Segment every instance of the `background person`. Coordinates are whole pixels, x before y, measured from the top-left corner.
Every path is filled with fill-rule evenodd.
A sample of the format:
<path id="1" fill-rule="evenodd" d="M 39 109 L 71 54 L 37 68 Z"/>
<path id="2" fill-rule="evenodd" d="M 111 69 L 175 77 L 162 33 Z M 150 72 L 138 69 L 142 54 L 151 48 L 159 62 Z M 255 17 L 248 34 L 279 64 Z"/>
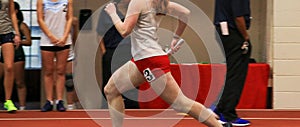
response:
<path id="1" fill-rule="evenodd" d="M 228 122 L 232 122 L 233 126 L 245 126 L 250 125 L 250 121 L 239 118 L 236 112 L 236 107 L 240 99 L 241 94 L 244 87 L 246 76 L 247 75 L 249 59 L 251 54 L 251 46 L 250 39 L 249 35 L 247 31 L 250 26 L 250 0 L 215 0 L 215 12 L 214 23 L 219 34 L 225 51 L 227 68 L 226 80 L 223 92 L 218 104 L 216 106 L 215 111 L 220 117 L 222 123 Z"/>
<path id="2" fill-rule="evenodd" d="M 18 95 L 19 103 L 19 110 L 24 110 L 26 105 L 26 95 L 27 91 L 25 81 L 24 75 L 25 71 L 25 54 L 22 46 L 31 46 L 32 42 L 31 41 L 31 33 L 29 27 L 23 22 L 24 20 L 23 14 L 20 10 L 20 5 L 16 2 L 14 2 L 15 9 L 18 22 L 18 26 L 20 31 L 21 42 L 19 47 L 17 48 L 15 48 L 14 61 L 14 80 L 17 86 Z M 1 61 L 0 68 L 0 72 L 1 78 L 3 75 L 3 56 L 1 52 L 0 63 Z"/>
<path id="3" fill-rule="evenodd" d="M 46 97 L 47 101 L 41 110 L 43 112 L 52 111 L 54 102 L 53 95 L 53 88 L 55 82 L 56 98 L 56 107 L 57 111 L 61 111 L 62 112 L 66 110 L 64 106 L 63 96 L 65 89 L 65 79 L 67 60 L 69 52 L 70 47 L 72 43 L 70 32 L 72 24 L 73 14 L 73 0 L 37 0 L 37 12 L 38 22 L 42 31 L 40 44 L 42 60 L 43 84 L 44 82 L 45 88 Z M 57 74 L 54 77 L 54 71 Z"/>
<path id="4" fill-rule="evenodd" d="M 12 113 L 16 111 L 17 111 L 17 109 L 11 100 L 12 90 L 13 90 L 14 78 L 14 48 L 18 48 L 21 42 L 20 35 L 20 33 L 18 25 L 18 21 L 16 15 L 16 11 L 14 7 L 14 1 L 12 0 L 1 0 L 0 13 L 0 39 L 1 51 L 3 56 L 4 62 L 4 82 L 5 100 L 4 107 L 8 112 Z"/>
<path id="5" fill-rule="evenodd" d="M 75 58 L 74 50 L 75 42 L 76 42 L 79 31 L 79 25 L 78 18 L 74 17 L 73 18 L 72 27 L 71 31 L 72 39 L 72 45 L 71 45 L 67 61 L 66 74 L 66 80 L 65 85 L 67 93 L 67 98 L 66 96 L 67 102 L 67 108 L 68 110 L 72 110 L 75 108 L 79 108 L 81 107 L 75 90 L 74 88 L 73 77 L 73 61 Z"/>
<path id="6" fill-rule="evenodd" d="M 130 37 L 123 38 L 120 34 L 115 27 L 108 14 L 103 10 L 102 10 L 99 17 L 97 29 L 97 32 L 99 36 L 100 42 L 99 42 L 102 55 L 102 83 L 101 90 L 103 94 L 105 99 L 103 99 L 102 104 L 102 108 L 107 108 L 107 104 L 105 95 L 104 94 L 104 88 L 106 85 L 113 72 L 122 65 L 132 58 L 132 56 L 126 54 L 130 54 Z M 138 102 L 131 99 L 135 99 L 137 100 L 137 92 L 136 90 L 132 90 L 122 94 L 126 96 L 123 96 L 125 104 L 125 108 L 130 109 L 135 109 L 139 108 L 139 106 Z M 124 20 L 128 6 L 130 0 L 114 0 L 111 2 L 115 2 L 118 16 L 123 20 Z M 114 63 L 112 63 L 114 54 L 116 50 L 117 49 L 118 49 L 118 53 L 122 52 L 121 56 L 116 56 L 119 57 L 115 59 Z"/>

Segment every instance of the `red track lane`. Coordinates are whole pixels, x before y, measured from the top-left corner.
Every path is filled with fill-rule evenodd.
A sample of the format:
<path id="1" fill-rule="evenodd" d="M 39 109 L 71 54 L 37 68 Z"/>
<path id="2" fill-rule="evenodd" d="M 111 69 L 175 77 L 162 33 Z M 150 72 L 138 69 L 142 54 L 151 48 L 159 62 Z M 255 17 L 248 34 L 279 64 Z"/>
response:
<path id="1" fill-rule="evenodd" d="M 55 111 L 51 112 L 29 111 L 20 111 L 15 114 L 9 114 L 4 111 L 0 111 L 0 127 L 100 127 L 100 125 L 104 127 L 111 127 L 110 122 L 109 115 L 107 110 L 91 110 L 87 111 L 81 110 L 75 110 L 77 111 L 57 112 Z M 128 115 L 125 119 L 124 123 L 124 127 L 167 127 L 171 126 L 178 127 L 205 127 L 204 125 L 195 120 L 190 117 L 185 117 L 178 114 L 172 110 L 126 110 L 126 114 Z M 300 110 L 238 110 L 238 114 L 242 117 L 247 119 L 251 121 L 251 127 L 300 127 Z"/>

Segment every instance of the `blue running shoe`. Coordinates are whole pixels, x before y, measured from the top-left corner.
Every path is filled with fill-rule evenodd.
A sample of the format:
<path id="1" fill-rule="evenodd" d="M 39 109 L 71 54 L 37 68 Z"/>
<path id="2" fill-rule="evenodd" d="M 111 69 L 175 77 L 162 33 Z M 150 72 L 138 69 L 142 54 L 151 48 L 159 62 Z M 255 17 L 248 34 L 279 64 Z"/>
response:
<path id="1" fill-rule="evenodd" d="M 230 123 L 234 126 L 246 126 L 250 125 L 250 121 L 244 119 L 238 118 L 236 120 L 229 122 L 226 120 L 222 113 L 219 113 L 216 108 L 217 107 L 213 105 L 213 106 L 210 107 L 210 110 L 211 108 L 214 112 L 216 114 L 220 117 L 219 118 L 218 122 L 222 124 L 224 126 L 229 125 L 231 125 L 226 123 Z"/>
<path id="2" fill-rule="evenodd" d="M 223 125 L 227 123 L 228 122 L 224 117 L 222 113 L 218 113 L 219 118 L 218 122 L 222 124 Z"/>
<path id="3" fill-rule="evenodd" d="M 47 101 L 41 110 L 42 112 L 46 112 L 51 111 L 53 110 L 53 106 L 50 101 L 47 100 Z"/>
<path id="4" fill-rule="evenodd" d="M 232 121 L 232 125 L 235 126 L 246 126 L 250 125 L 250 121 L 240 118 L 235 119 L 237 120 Z"/>
<path id="5" fill-rule="evenodd" d="M 56 107 L 57 111 L 63 112 L 67 110 L 66 109 L 64 106 L 64 102 L 62 100 L 58 100 L 60 101 L 56 104 Z"/>
<path id="6" fill-rule="evenodd" d="M 227 123 L 227 122 L 222 114 L 223 113 L 219 113 L 215 105 L 213 105 L 209 108 L 212 109 L 215 114 L 219 116 L 219 118 L 218 122 L 222 124 L 223 125 Z"/>

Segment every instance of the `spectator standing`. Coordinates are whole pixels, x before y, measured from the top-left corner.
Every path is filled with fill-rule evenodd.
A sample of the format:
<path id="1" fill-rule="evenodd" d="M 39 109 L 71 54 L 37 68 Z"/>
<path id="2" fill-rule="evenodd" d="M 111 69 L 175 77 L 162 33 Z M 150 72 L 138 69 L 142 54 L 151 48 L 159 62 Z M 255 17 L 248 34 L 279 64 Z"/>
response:
<path id="1" fill-rule="evenodd" d="M 112 74 L 115 70 L 132 58 L 131 54 L 127 56 L 125 55 L 130 53 L 130 37 L 127 37 L 123 38 L 117 30 L 114 25 L 108 14 L 103 10 L 101 10 L 98 22 L 97 30 L 98 36 L 99 34 L 100 47 L 102 55 L 102 84 L 101 89 L 102 93 L 104 93 L 104 88 Z M 136 90 L 131 90 L 124 93 L 122 93 L 126 96 L 123 96 L 125 104 L 125 108 L 130 109 L 132 109 L 139 108 L 138 103 L 138 102 L 133 100 L 137 98 L 137 94 Z M 124 20 L 130 0 L 113 0 L 113 1 L 116 5 L 117 13 L 123 22 Z M 122 56 L 117 56 L 120 58 L 114 59 L 116 63 L 112 63 L 114 54 L 117 48 L 120 49 L 118 53 L 121 52 L 123 53 Z M 102 101 L 102 108 L 107 108 L 107 104 L 105 95 L 103 94 L 105 99 L 105 100 Z M 127 48 L 129 52 L 127 53 Z"/>
<path id="2" fill-rule="evenodd" d="M 65 85 L 67 93 L 67 98 L 66 96 L 67 102 L 67 109 L 70 110 L 74 109 L 75 108 L 79 108 L 81 107 L 79 102 L 78 99 L 76 92 L 74 88 L 73 75 L 73 60 L 75 59 L 75 55 L 74 50 L 75 42 L 76 42 L 79 31 L 79 23 L 77 18 L 75 17 L 73 17 L 72 27 L 71 31 L 72 39 L 72 45 L 71 45 L 67 61 L 66 76 L 66 80 Z"/>
<path id="3" fill-rule="evenodd" d="M 39 25 L 42 31 L 40 44 L 42 59 L 42 76 L 45 87 L 46 98 L 47 100 L 45 104 L 41 110 L 43 112 L 52 111 L 54 102 L 53 95 L 54 82 L 56 86 L 55 88 L 56 92 L 56 103 L 55 101 L 57 111 L 61 111 L 62 112 L 66 110 L 64 106 L 63 96 L 65 89 L 65 79 L 67 60 L 69 52 L 70 47 L 72 43 L 70 32 L 72 24 L 73 14 L 73 0 L 37 0 L 37 16 Z M 56 76 L 53 74 L 56 73 Z"/>
<path id="4" fill-rule="evenodd" d="M 1 0 L 0 3 L 0 43 L 4 61 L 4 82 L 5 100 L 4 107 L 9 113 L 13 113 L 18 110 L 17 109 L 14 104 L 11 100 L 12 90 L 13 90 L 14 76 L 14 48 L 18 48 L 21 42 L 20 35 L 20 33 L 18 25 L 18 21 L 16 15 L 16 11 L 14 5 L 14 1 L 12 0 Z"/>
<path id="5" fill-rule="evenodd" d="M 215 0 L 215 10 L 214 23 L 219 34 L 223 45 L 226 57 L 227 69 L 226 80 L 223 93 L 219 101 L 214 110 L 216 114 L 218 114 L 222 123 L 231 122 L 235 126 L 245 126 L 250 125 L 250 121 L 239 118 L 236 112 L 236 108 L 240 99 L 243 90 L 248 69 L 248 64 L 250 59 L 251 51 L 251 46 L 250 39 L 249 35 L 247 31 L 250 26 L 250 0 Z"/>
<path id="6" fill-rule="evenodd" d="M 17 48 L 15 48 L 14 61 L 14 80 L 17 86 L 18 95 L 19 103 L 19 110 L 24 110 L 26 106 L 26 99 L 27 91 L 26 87 L 24 74 L 25 72 L 25 54 L 23 48 L 23 46 L 31 46 L 31 33 L 29 28 L 27 24 L 23 22 L 24 20 L 23 14 L 21 10 L 20 9 L 20 5 L 16 2 L 14 2 L 15 9 L 18 22 L 18 26 L 20 31 L 21 42 L 19 47 Z M 0 77 L 4 76 L 3 75 L 3 65 L 4 61 L 2 53 L 1 52 L 0 63 L 1 61 Z"/>

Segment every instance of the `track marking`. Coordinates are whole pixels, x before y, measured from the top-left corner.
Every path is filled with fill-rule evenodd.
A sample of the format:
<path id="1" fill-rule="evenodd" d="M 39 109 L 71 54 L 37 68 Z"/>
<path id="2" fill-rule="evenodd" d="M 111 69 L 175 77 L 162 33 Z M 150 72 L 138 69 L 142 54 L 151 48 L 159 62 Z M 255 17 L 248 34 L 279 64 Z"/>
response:
<path id="1" fill-rule="evenodd" d="M 243 119 L 252 120 L 300 120 L 300 118 L 249 118 L 243 117 Z"/>
<path id="2" fill-rule="evenodd" d="M 24 121 L 47 120 L 110 120 L 110 118 L 1 118 L 0 121 Z M 137 117 L 135 118 L 123 118 L 126 120 L 192 120 L 195 118 L 187 117 L 173 117 L 168 118 L 162 117 Z M 254 120 L 300 120 L 300 118 L 245 118 L 243 119 Z"/>
<path id="3" fill-rule="evenodd" d="M 112 118 L 1 118 L 0 121 L 26 121 L 43 120 L 109 120 Z M 175 118 L 176 117 L 172 118 L 166 118 L 160 117 L 154 118 L 148 117 L 150 118 L 146 117 L 138 117 L 136 118 L 123 118 L 126 120 L 179 120 L 183 119 L 187 120 L 191 120 L 194 118 L 183 118 L 181 117 Z"/>

